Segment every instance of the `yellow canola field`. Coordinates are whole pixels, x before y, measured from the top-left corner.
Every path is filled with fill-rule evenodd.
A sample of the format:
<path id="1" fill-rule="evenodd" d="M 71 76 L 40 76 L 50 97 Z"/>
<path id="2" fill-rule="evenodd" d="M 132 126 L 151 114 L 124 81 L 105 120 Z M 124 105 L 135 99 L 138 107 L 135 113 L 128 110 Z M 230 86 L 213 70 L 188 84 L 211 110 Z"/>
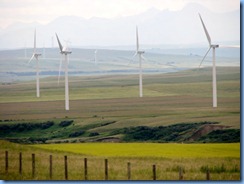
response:
<path id="1" fill-rule="evenodd" d="M 64 144 L 46 144 L 32 145 L 35 147 L 55 151 L 68 152 L 80 154 L 90 156 L 113 157 L 153 157 L 176 158 L 213 158 L 217 157 L 222 158 L 240 158 L 240 143 L 225 143 L 203 144 L 190 144 L 168 143 L 68 143 Z"/>

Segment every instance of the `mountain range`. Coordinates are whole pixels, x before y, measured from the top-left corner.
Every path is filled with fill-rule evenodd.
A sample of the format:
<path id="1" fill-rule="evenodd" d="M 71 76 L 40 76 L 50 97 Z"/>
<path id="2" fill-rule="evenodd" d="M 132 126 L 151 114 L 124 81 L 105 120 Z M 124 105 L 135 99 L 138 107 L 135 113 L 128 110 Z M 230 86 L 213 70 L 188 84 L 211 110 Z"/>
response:
<path id="1" fill-rule="evenodd" d="M 179 49 L 183 45 L 202 45 L 207 47 L 208 43 L 198 15 L 200 12 L 205 23 L 213 42 L 218 42 L 218 44 L 229 42 L 239 44 L 240 40 L 240 10 L 232 11 L 233 12 L 219 13 L 213 12 L 202 6 L 195 3 L 190 3 L 181 10 L 178 11 L 160 10 L 154 8 L 150 9 L 143 13 L 131 16 L 114 18 L 110 19 L 95 17 L 89 19 L 73 16 L 62 16 L 55 19 L 44 25 L 37 22 L 29 23 L 24 23 L 18 22 L 11 25 L 4 29 L 0 29 L 0 49 L 7 49 L 22 48 L 26 47 L 31 48 L 33 47 L 33 40 L 34 30 L 36 27 L 37 33 L 37 47 L 57 47 L 55 32 L 57 32 L 62 41 L 69 40 L 70 47 L 88 47 L 92 48 L 115 47 L 135 48 L 135 27 L 138 26 L 141 46 L 155 48 L 169 47 L 176 44 Z"/>

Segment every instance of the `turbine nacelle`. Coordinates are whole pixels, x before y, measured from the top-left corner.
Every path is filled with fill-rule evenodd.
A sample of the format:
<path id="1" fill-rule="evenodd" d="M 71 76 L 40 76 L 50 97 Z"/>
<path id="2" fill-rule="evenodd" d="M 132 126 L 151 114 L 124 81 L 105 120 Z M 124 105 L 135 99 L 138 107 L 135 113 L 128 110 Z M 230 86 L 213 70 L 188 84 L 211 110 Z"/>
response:
<path id="1" fill-rule="evenodd" d="M 73 53 L 71 52 L 73 51 L 69 51 L 63 50 L 65 51 L 60 51 L 61 54 L 65 54 L 65 55 Z"/>
<path id="2" fill-rule="evenodd" d="M 219 45 L 210 45 L 211 48 L 219 48 Z"/>
<path id="3" fill-rule="evenodd" d="M 33 53 L 34 57 L 37 59 L 39 59 L 37 58 L 43 54 L 37 53 Z"/>
<path id="4" fill-rule="evenodd" d="M 137 51 L 137 54 L 144 54 L 146 52 L 144 51 Z"/>

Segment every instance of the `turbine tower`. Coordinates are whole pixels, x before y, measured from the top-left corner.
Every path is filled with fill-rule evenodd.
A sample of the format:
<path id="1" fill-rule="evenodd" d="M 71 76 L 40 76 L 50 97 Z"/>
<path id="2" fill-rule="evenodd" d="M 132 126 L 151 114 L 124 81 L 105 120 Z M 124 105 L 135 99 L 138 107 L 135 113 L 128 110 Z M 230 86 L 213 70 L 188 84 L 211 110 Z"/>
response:
<path id="1" fill-rule="evenodd" d="M 138 28 L 136 25 L 136 51 L 133 57 L 133 58 L 138 55 L 139 59 L 139 96 L 142 97 L 143 97 L 143 90 L 142 75 L 142 62 L 141 62 L 143 58 L 145 61 L 145 57 L 141 54 L 143 54 L 146 52 L 144 51 L 139 50 L 139 39 L 138 32 Z"/>
<path id="2" fill-rule="evenodd" d="M 36 60 L 36 96 L 39 97 L 40 97 L 39 81 L 39 64 L 38 57 L 42 55 L 41 54 L 36 52 L 36 30 L 35 28 L 34 35 L 34 48 L 32 56 L 29 61 L 28 63 L 30 63 L 35 56 Z"/>
<path id="3" fill-rule="evenodd" d="M 208 32 L 202 19 L 200 13 L 199 15 L 200 19 L 206 36 L 209 44 L 209 48 L 202 60 L 199 66 L 200 67 L 202 63 L 208 54 L 211 49 L 212 49 L 212 59 L 213 63 L 212 70 L 212 82 L 213 98 L 213 106 L 214 108 L 217 107 L 217 87 L 216 70 L 216 64 L 215 49 L 220 47 L 227 48 L 237 48 L 240 46 L 233 45 L 221 46 L 216 44 L 212 44 L 210 36 Z"/>
<path id="4" fill-rule="evenodd" d="M 65 73 L 65 110 L 69 110 L 69 94 L 68 77 L 68 54 L 70 54 L 73 52 L 69 51 L 69 50 L 67 46 L 63 47 L 58 37 L 57 33 L 56 32 L 56 36 L 58 43 L 60 51 L 61 54 L 64 55 Z M 60 78 L 60 72 L 62 64 L 62 60 L 60 60 L 59 76 Z M 59 78 L 58 81 L 59 83 Z"/>
<path id="5" fill-rule="evenodd" d="M 94 52 L 94 56 L 95 66 L 97 63 L 97 48 Z"/>

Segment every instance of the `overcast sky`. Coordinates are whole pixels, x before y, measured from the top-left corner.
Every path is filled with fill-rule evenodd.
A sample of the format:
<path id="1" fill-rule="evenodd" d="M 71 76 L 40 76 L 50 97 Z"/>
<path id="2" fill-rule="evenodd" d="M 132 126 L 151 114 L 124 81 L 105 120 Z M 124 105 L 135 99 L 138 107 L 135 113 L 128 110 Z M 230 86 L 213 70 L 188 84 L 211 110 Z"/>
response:
<path id="1" fill-rule="evenodd" d="M 108 18 L 112 18 L 122 16 L 127 16 L 136 14 L 141 13 L 145 11 L 150 8 L 156 8 L 162 10 L 166 9 L 171 10 L 179 10 L 189 3 L 193 2 L 198 3 L 206 7 L 212 11 L 219 12 L 226 12 L 235 10 L 240 8 L 240 0 L 0 0 L 0 28 L 5 28 L 10 25 L 16 22 L 23 22 L 27 23 L 34 22 L 45 24 L 51 21 L 60 16 L 69 15 L 77 16 L 85 18 L 98 17 Z"/>

